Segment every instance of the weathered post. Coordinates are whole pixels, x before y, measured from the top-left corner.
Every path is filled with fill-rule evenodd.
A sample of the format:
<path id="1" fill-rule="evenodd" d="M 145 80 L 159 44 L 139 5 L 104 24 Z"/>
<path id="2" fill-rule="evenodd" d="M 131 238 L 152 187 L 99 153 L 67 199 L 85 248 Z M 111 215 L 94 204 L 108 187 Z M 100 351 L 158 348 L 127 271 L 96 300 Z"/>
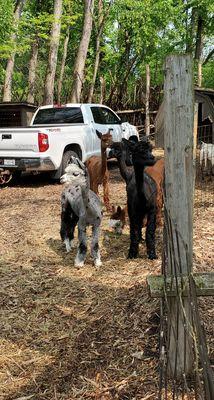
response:
<path id="1" fill-rule="evenodd" d="M 167 275 L 171 275 L 176 278 L 189 275 L 192 270 L 193 213 L 193 185 L 194 181 L 193 160 L 193 132 L 194 110 L 194 98 L 192 72 L 192 61 L 190 55 L 176 55 L 167 57 L 165 65 L 164 104 L 164 137 L 165 159 L 165 192 L 166 196 L 165 207 L 170 220 L 170 231 L 166 232 L 166 261 Z M 191 318 L 191 306 L 188 297 L 182 298 L 176 297 L 167 298 L 169 307 L 168 313 L 169 355 L 168 374 L 173 377 L 180 378 L 185 374 L 191 373 L 193 368 L 193 340 L 190 333 L 192 323 Z M 173 260 L 171 255 L 172 248 L 169 241 L 173 242 Z"/>

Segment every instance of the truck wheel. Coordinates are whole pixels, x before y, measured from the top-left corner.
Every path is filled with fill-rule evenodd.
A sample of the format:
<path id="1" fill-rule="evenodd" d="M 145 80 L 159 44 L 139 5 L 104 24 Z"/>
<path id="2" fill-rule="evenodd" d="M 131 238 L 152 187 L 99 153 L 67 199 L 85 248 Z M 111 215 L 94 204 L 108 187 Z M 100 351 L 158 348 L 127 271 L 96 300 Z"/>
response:
<path id="1" fill-rule="evenodd" d="M 65 169 L 68 165 L 72 156 L 78 158 L 79 158 L 76 152 L 75 152 L 71 150 L 68 150 L 64 152 L 62 159 L 61 165 L 59 169 L 54 173 L 51 176 L 51 178 L 55 180 L 59 180 L 61 176 L 65 173 Z"/>
<path id="2" fill-rule="evenodd" d="M 72 156 L 76 158 L 79 158 L 76 152 L 75 152 L 71 150 L 67 150 L 69 151 L 65 151 L 64 155 L 63 153 L 61 169 L 62 176 L 65 172 L 65 170 L 68 165 L 70 162 Z"/>
<path id="3" fill-rule="evenodd" d="M 14 184 L 18 183 L 19 179 L 20 180 L 22 173 L 21 171 L 14 171 L 12 175 L 12 183 L 16 183 Z"/>

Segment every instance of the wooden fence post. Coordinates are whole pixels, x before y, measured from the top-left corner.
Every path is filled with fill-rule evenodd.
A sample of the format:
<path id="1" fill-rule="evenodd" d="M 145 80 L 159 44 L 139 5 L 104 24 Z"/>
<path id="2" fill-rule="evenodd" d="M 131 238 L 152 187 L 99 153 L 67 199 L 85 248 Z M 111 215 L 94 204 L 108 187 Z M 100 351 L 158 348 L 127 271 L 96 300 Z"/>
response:
<path id="1" fill-rule="evenodd" d="M 193 131 L 194 109 L 194 97 L 192 71 L 192 61 L 189 55 L 177 55 L 167 57 L 165 65 L 164 104 L 164 137 L 165 159 L 165 192 L 166 196 L 165 207 L 171 222 L 171 235 L 166 235 L 166 261 L 167 275 L 179 276 L 188 275 L 192 270 L 193 214 L 193 193 L 194 179 L 193 156 Z M 168 331 L 169 335 L 168 374 L 173 377 L 181 378 L 184 373 L 189 374 L 193 372 L 193 339 L 190 333 L 190 326 L 192 326 L 191 315 L 191 307 L 188 297 L 182 299 L 182 305 L 178 297 L 168 298 L 169 309 L 168 312 Z M 170 240 L 173 240 L 173 261 L 170 255 Z"/>

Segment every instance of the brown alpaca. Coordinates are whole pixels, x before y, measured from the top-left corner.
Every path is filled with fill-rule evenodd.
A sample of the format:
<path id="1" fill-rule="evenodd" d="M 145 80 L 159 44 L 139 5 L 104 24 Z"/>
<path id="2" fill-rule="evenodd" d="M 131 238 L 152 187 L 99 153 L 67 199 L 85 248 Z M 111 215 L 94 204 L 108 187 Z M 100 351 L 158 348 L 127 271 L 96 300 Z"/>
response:
<path id="1" fill-rule="evenodd" d="M 128 214 L 127 207 L 121 208 L 120 206 L 115 207 L 115 205 L 113 205 L 112 208 L 112 213 L 110 217 L 109 224 L 109 225 L 115 232 L 116 233 L 121 235 L 124 227 L 126 223 L 126 219 Z"/>
<path id="2" fill-rule="evenodd" d="M 163 196 L 163 191 L 164 171 L 164 159 L 159 159 L 153 166 L 149 166 L 145 168 L 145 172 L 152 177 L 155 182 L 156 182 L 157 189 L 156 204 L 157 202 L 156 222 L 158 226 L 162 226 L 163 225 L 162 218 Z"/>
<path id="3" fill-rule="evenodd" d="M 109 173 L 107 167 L 107 157 L 106 150 L 112 143 L 112 136 L 109 131 L 105 134 L 101 134 L 100 132 L 96 131 L 97 136 L 101 139 L 101 156 L 93 156 L 88 159 L 85 164 L 88 170 L 89 175 L 90 179 L 90 189 L 98 195 L 98 189 L 99 185 L 103 184 L 103 197 L 106 208 L 109 212 L 111 210 L 109 196 Z"/>

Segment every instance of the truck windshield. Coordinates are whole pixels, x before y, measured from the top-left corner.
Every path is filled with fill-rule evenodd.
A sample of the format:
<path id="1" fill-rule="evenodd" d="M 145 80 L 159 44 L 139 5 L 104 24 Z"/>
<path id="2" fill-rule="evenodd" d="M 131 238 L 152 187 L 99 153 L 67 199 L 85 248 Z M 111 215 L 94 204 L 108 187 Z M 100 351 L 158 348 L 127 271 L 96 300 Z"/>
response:
<path id="1" fill-rule="evenodd" d="M 33 122 L 33 125 L 48 124 L 61 124 L 66 123 L 71 124 L 84 123 L 83 118 L 82 112 L 80 108 L 81 107 L 60 107 L 58 108 L 54 108 L 40 109 L 37 114 Z"/>

